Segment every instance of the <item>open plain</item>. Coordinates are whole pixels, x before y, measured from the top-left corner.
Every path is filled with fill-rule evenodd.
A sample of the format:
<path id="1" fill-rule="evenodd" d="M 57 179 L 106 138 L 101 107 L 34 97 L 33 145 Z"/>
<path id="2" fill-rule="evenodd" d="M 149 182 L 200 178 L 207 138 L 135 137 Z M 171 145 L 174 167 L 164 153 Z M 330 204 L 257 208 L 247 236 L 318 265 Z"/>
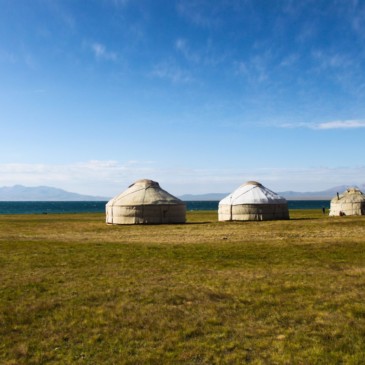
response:
<path id="1" fill-rule="evenodd" d="M 103 214 L 0 215 L 0 364 L 307 364 L 365 364 L 365 217 L 329 217 L 316 210 L 290 211 L 291 220 L 262 222 L 217 222 L 217 212 L 200 211 L 187 213 L 187 224 L 141 226 L 107 226 Z"/>

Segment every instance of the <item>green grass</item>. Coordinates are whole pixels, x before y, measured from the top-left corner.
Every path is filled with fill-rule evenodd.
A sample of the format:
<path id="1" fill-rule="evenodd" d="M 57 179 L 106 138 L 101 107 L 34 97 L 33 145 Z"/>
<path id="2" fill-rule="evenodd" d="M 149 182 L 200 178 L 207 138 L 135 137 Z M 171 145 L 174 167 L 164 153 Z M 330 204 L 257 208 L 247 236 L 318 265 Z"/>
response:
<path id="1" fill-rule="evenodd" d="M 217 212 L 188 212 L 188 223 L 184 225 L 138 226 L 106 226 L 103 214 L 0 216 L 0 364 L 300 364 L 365 364 L 365 217 L 328 218 L 319 211 L 291 211 L 291 221 L 217 223 Z"/>

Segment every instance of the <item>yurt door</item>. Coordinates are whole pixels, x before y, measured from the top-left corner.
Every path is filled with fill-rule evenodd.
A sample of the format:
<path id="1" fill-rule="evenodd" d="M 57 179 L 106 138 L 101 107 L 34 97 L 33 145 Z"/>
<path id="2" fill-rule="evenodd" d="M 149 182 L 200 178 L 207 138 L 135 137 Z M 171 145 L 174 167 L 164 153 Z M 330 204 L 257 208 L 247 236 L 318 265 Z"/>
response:
<path id="1" fill-rule="evenodd" d="M 168 208 L 167 206 L 161 206 L 161 212 L 160 210 L 161 218 L 161 223 L 169 223 L 169 219 Z"/>

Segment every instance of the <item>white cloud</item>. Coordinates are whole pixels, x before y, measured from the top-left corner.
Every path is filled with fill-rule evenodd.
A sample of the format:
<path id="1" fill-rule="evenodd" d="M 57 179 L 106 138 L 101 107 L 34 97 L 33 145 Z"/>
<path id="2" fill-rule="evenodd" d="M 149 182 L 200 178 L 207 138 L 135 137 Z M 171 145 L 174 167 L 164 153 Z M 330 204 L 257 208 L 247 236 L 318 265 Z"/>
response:
<path id="1" fill-rule="evenodd" d="M 337 121 L 333 121 L 318 123 L 307 123 L 303 122 L 299 123 L 284 123 L 277 125 L 281 128 L 306 128 L 316 130 L 320 130 L 343 129 L 348 129 L 365 128 L 365 121 L 357 120 L 339 120 Z"/>
<path id="2" fill-rule="evenodd" d="M 365 121 L 351 120 L 346 120 L 344 121 L 335 121 L 320 123 L 312 126 L 313 129 L 319 129 L 323 130 L 332 129 L 346 129 L 361 128 L 365 128 Z"/>
<path id="3" fill-rule="evenodd" d="M 95 42 L 90 45 L 92 51 L 97 59 L 102 59 L 106 60 L 115 61 L 117 60 L 117 56 L 116 53 L 108 51 L 104 45 L 100 43 Z"/>
<path id="4" fill-rule="evenodd" d="M 309 123 L 301 122 L 292 123 L 290 122 L 286 122 L 284 123 L 278 123 L 273 125 L 275 125 L 279 128 L 291 129 L 300 128 L 311 128 L 311 127 Z"/>

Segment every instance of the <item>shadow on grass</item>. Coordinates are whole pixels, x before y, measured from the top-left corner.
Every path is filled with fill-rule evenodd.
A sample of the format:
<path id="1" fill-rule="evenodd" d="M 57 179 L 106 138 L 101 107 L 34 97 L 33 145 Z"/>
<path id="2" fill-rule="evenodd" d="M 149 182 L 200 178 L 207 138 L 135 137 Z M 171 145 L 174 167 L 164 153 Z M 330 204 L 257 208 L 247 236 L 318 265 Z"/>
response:
<path id="1" fill-rule="evenodd" d="M 205 221 L 203 222 L 187 222 L 184 224 L 191 225 L 199 225 L 208 224 L 215 223 L 210 221 Z"/>
<path id="2" fill-rule="evenodd" d="M 300 217 L 298 218 L 290 218 L 290 221 L 295 221 L 310 220 L 318 220 L 323 218 L 314 217 L 310 218 L 303 217 Z"/>

